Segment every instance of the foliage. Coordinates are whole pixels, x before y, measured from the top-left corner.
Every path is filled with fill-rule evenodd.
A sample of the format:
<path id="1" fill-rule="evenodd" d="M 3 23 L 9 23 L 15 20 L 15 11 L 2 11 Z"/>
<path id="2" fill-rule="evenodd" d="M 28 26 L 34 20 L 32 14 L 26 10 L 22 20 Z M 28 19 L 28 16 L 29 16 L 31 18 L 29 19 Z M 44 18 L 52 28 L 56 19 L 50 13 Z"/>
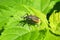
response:
<path id="1" fill-rule="evenodd" d="M 59 30 L 60 24 L 60 15 L 59 17 L 60 13 L 60 12 L 56 13 L 55 14 L 56 11 L 53 12 L 49 19 L 50 24 L 49 22 L 48 24 L 48 21 L 46 17 L 47 13 L 50 12 L 50 11 L 59 0 L 0 0 L 0 40 L 60 40 L 60 28 Z M 24 22 L 21 21 L 25 19 L 21 18 L 26 15 L 26 13 L 34 15 L 40 18 L 40 19 L 39 23 L 35 24 L 34 26 L 34 24 L 30 24 L 30 26 L 28 23 Z M 50 29 L 49 26 L 48 25 L 50 25 Z"/>

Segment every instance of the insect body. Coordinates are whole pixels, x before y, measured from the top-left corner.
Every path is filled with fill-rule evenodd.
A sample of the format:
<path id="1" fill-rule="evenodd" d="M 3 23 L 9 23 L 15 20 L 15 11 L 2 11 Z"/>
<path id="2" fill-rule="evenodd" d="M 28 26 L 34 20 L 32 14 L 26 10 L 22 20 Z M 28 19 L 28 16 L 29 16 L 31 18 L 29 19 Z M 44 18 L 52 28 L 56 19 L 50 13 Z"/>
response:
<path id="1" fill-rule="evenodd" d="M 27 22 L 32 23 L 39 23 L 40 21 L 40 20 L 37 16 L 33 15 L 29 15 L 27 14 L 24 18 Z"/>
<path id="2" fill-rule="evenodd" d="M 33 25 L 37 25 L 37 26 L 41 24 L 41 22 L 40 18 L 34 15 L 29 14 L 31 15 L 26 14 L 28 15 L 26 15 L 22 17 L 24 19 L 18 22 L 21 23 L 22 26 L 26 25 L 24 24 Z"/>

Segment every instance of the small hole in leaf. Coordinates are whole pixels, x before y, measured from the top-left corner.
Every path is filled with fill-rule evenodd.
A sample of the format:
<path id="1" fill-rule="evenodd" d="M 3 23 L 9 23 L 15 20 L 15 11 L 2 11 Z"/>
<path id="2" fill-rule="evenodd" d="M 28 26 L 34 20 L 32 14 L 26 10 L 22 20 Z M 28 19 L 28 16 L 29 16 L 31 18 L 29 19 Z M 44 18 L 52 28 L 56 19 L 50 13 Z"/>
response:
<path id="1" fill-rule="evenodd" d="M 12 17 L 13 17 L 13 15 L 9 16 Z"/>

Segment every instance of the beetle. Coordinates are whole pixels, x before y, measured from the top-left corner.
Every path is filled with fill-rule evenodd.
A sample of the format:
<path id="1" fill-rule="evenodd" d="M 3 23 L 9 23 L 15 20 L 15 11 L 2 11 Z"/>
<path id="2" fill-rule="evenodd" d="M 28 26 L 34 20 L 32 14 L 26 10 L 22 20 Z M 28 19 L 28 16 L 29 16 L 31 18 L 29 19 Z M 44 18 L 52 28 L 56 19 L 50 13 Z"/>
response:
<path id="1" fill-rule="evenodd" d="M 24 16 L 24 19 L 30 23 L 39 23 L 40 22 L 40 18 L 36 16 L 31 14 L 30 15 L 26 14 L 28 15 Z"/>
<path id="2" fill-rule="evenodd" d="M 19 25 L 25 26 L 23 25 L 28 24 L 30 26 L 31 25 L 35 25 L 39 26 L 41 23 L 41 22 L 40 18 L 34 15 L 30 14 L 26 14 L 20 18 L 22 18 L 22 20 L 18 22 L 21 23 Z"/>

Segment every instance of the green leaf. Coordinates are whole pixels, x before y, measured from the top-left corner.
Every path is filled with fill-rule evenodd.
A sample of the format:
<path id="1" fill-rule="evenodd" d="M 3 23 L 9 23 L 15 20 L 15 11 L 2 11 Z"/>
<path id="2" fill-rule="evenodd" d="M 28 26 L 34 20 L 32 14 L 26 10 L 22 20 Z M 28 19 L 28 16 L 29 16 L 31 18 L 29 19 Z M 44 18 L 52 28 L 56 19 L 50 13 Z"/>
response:
<path id="1" fill-rule="evenodd" d="M 48 34 L 46 35 L 44 40 L 60 40 L 60 36 L 57 36 L 53 34 L 49 31 L 45 34 Z"/>
<path id="2" fill-rule="evenodd" d="M 1 38 L 0 36 L 0 40 L 14 40 L 24 35 L 29 32 L 28 30 L 18 27 L 12 27 L 14 28 L 9 28 L 7 29 L 3 32 Z"/>
<path id="3" fill-rule="evenodd" d="M 46 15 L 49 11 L 50 13 L 50 11 L 54 6 L 56 3 L 56 1 L 51 1 L 44 9 L 43 11 Z"/>
<path id="4" fill-rule="evenodd" d="M 50 17 L 49 20 L 51 28 L 51 31 L 56 34 L 60 35 L 60 12 L 56 13 L 55 14 L 55 10 Z"/>
<path id="5" fill-rule="evenodd" d="M 16 9 L 19 10 L 21 9 L 21 5 L 23 4 L 28 6 L 33 7 L 38 10 L 42 11 L 44 14 L 47 14 L 49 10 L 50 12 L 51 7 L 52 9 L 53 7 L 56 2 L 55 1 L 47 0 L 0 0 L 0 5 L 3 5 L 11 7 Z M 47 2 L 46 3 L 46 1 L 47 1 Z M 22 10 L 23 10 L 23 9 L 22 8 Z"/>
<path id="6" fill-rule="evenodd" d="M 0 38 L 1 40 L 30 40 L 31 39 L 31 40 L 36 40 L 37 39 L 37 40 L 41 38 L 41 39 L 44 39 L 45 36 L 44 35 L 46 35 L 46 34 L 44 34 L 44 33 L 46 33 L 45 31 L 47 31 L 48 28 L 48 26 L 47 26 L 47 20 L 46 20 L 46 16 L 44 14 L 42 14 L 42 12 L 39 11 L 39 10 L 37 10 L 31 7 L 27 6 L 26 5 L 24 6 L 22 5 L 22 8 L 24 8 L 24 10 L 22 11 L 21 10 L 17 10 L 9 7 L 9 10 L 8 11 L 5 10 L 6 11 L 2 10 L 2 12 L 6 12 L 6 15 L 4 15 L 4 13 L 2 15 L 4 15 L 5 16 L 5 18 L 8 17 L 8 18 L 2 21 L 4 23 L 3 21 L 5 21 L 6 20 L 5 24 L 6 23 L 6 25 L 4 25 L 4 28 L 5 29 Z M 28 24 L 25 24 L 24 26 L 22 26 L 23 23 L 19 23 L 20 21 L 23 20 L 21 17 L 24 16 L 27 12 L 28 14 L 33 14 L 37 16 L 42 20 L 38 23 L 38 26 L 37 25 L 30 25 L 30 26 Z M 44 29 L 46 29 L 44 32 Z M 13 17 L 10 16 L 12 15 Z M 10 13 L 9 15 L 8 13 Z M 39 24 L 41 22 L 41 24 Z M 42 32 L 41 30 L 43 30 Z M 43 20 L 43 19 L 45 19 Z M 26 30 L 28 30 L 26 31 Z M 31 37 L 33 37 L 31 38 Z M 39 15 L 39 16 L 38 15 Z M 4 17 L 3 17 L 4 18 Z M 43 34 L 42 33 L 43 33 Z M 41 34 L 42 34 L 42 35 Z M 41 35 L 41 36 L 40 36 Z M 42 36 L 43 35 L 43 36 Z M 35 37 L 36 36 L 36 37 Z"/>
<path id="7" fill-rule="evenodd" d="M 40 30 L 42 31 L 35 30 L 33 31 L 29 31 L 23 28 L 19 27 L 14 27 L 6 29 L 5 29 L 0 38 L 0 40 L 36 40 L 44 39 L 44 38 L 46 34 L 46 30 Z M 42 35 L 42 33 L 43 33 L 43 34 Z M 44 33 L 45 33 L 45 34 L 44 35 Z M 41 35 L 41 36 L 40 37 L 40 35 Z M 38 38 L 39 38 L 40 39 L 38 39 Z"/>
<path id="8" fill-rule="evenodd" d="M 5 26 L 5 28 L 9 28 L 11 26 L 11 27 L 14 27 L 14 26 L 21 26 L 22 25 L 22 22 L 21 25 L 20 24 L 19 22 L 24 19 L 20 17 L 23 17 L 26 13 L 30 14 L 30 13 L 33 14 L 39 17 L 41 21 L 38 23 L 40 25 L 41 24 L 41 26 L 43 26 L 43 27 L 40 27 L 41 29 L 44 29 L 45 27 L 47 27 L 47 20 L 46 20 L 46 16 L 44 14 L 42 14 L 42 12 L 39 11 L 39 10 L 36 10 L 36 9 L 29 7 L 26 6 L 26 8 L 23 5 L 22 8 L 24 8 L 24 10 L 23 11 L 15 10 L 16 9 L 10 8 L 11 11 L 8 11 L 9 12 L 5 11 L 5 12 L 7 12 L 6 15 L 4 15 L 4 13 L 2 14 L 2 16 L 4 18 L 3 15 L 5 16 L 5 19 L 3 21 L 0 22 L 5 24 L 6 23 L 6 25 L 4 25 Z M 6 19 L 6 17 L 9 17 Z M 6 21 L 6 22 L 3 22 L 3 21 Z M 10 13 L 9 15 L 8 13 Z M 13 16 L 12 18 L 11 16 Z M 28 27 L 28 25 L 26 25 Z M 13 12 L 11 13 L 11 12 Z M 4 12 L 4 11 L 3 11 Z M 39 15 L 39 16 L 38 15 Z M 43 20 L 44 19 L 44 20 Z M 41 23 L 42 23 L 42 24 Z"/>
<path id="9" fill-rule="evenodd" d="M 3 32 L 0 38 L 2 40 L 44 40 L 46 36 L 46 33 L 48 29 L 47 23 L 48 24 L 46 17 L 47 16 L 43 14 L 47 14 L 50 10 L 52 7 L 53 9 L 53 7 L 56 2 L 57 1 L 43 0 L 0 0 L 0 12 L 1 16 L 0 14 L 0 19 L 3 19 L 0 21 L 0 25 L 1 29 L 3 26 L 5 30 Z M 27 24 L 26 23 L 23 27 L 22 24 L 24 23 L 18 23 L 22 20 L 24 20 L 20 17 L 23 17 L 26 13 L 30 14 L 34 15 L 33 14 L 40 18 L 42 20 L 38 23 L 38 27 L 37 25 L 30 25 L 30 26 Z M 46 3 L 46 1 L 47 1 L 47 2 Z"/>

